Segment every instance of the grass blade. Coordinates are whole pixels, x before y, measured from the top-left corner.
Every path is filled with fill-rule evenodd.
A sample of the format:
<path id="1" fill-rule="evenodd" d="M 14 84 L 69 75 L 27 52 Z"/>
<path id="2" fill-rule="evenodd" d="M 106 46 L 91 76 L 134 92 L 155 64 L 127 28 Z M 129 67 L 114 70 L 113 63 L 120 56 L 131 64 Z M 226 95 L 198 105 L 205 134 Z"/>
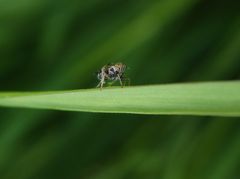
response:
<path id="1" fill-rule="evenodd" d="M 0 106 L 11 107 L 21 107 L 47 109 L 75 111 L 95 112 L 118 113 L 156 114 L 201 115 L 226 116 L 240 116 L 240 81 L 233 81 L 229 82 L 215 82 L 195 83 L 177 84 L 159 85 L 139 86 L 122 88 L 118 87 L 104 88 L 103 90 L 95 89 L 91 89 L 68 91 L 38 92 L 4 92 L 0 93 Z"/>

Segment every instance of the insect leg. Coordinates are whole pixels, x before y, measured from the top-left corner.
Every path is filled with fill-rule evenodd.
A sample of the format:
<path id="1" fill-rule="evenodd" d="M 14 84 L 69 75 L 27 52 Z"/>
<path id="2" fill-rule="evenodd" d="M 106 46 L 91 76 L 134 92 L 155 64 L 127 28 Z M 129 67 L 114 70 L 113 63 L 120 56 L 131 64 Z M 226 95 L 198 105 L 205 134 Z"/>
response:
<path id="1" fill-rule="evenodd" d="M 128 78 L 124 76 L 122 77 L 122 81 L 124 84 L 124 86 L 126 86 L 126 82 L 129 87 L 130 85 L 130 78 Z"/>
<path id="2" fill-rule="evenodd" d="M 100 87 L 101 81 L 100 81 L 96 87 L 96 88 Z"/>
<path id="3" fill-rule="evenodd" d="M 105 80 L 104 75 L 100 82 L 100 89 L 102 89 L 105 82 Z"/>
<path id="4" fill-rule="evenodd" d="M 102 89 L 105 82 L 105 76 L 103 72 L 102 71 L 100 81 L 98 85 L 97 84 L 97 89 L 99 86 L 101 90 Z"/>
<path id="5" fill-rule="evenodd" d="M 121 79 L 119 75 L 117 75 L 120 83 L 121 87 L 123 87 L 123 84 Z"/>

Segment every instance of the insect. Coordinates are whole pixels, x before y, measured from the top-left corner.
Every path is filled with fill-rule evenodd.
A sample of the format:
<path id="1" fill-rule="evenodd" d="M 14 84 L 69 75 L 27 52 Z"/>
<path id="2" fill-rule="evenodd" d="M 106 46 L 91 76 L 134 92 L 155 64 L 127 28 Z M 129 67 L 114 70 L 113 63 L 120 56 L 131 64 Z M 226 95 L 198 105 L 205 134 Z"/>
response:
<path id="1" fill-rule="evenodd" d="M 123 82 L 125 83 L 126 79 L 129 83 L 130 81 L 130 79 L 125 77 L 125 75 L 126 65 L 122 63 L 116 63 L 114 64 L 110 63 L 108 64 L 103 66 L 97 73 L 97 77 L 100 82 L 98 82 L 100 83 L 96 86 L 99 87 L 102 89 L 104 84 L 108 81 L 115 82 L 115 81 L 119 81 L 122 88 L 123 86 Z"/>

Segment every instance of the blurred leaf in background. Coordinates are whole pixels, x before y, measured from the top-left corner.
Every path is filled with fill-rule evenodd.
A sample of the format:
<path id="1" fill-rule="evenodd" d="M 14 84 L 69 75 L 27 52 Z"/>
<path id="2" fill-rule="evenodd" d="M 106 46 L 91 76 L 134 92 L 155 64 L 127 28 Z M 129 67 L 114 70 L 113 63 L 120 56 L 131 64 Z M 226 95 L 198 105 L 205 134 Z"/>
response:
<path id="1" fill-rule="evenodd" d="M 0 91 L 26 91 L 74 89 L 95 87 L 97 82 L 94 72 L 108 62 L 122 62 L 127 64 L 130 68 L 128 72 L 133 85 L 153 84 L 179 82 L 225 80 L 240 79 L 240 14 L 238 1 L 177 0 L 137 1 L 92 0 L 86 1 L 62 0 L 58 1 L 36 0 L 0 0 Z M 219 179 L 240 178 L 240 118 L 165 116 L 153 116 L 122 114 L 97 114 L 70 112 L 59 112 L 0 108 L 0 178 L 4 179 L 81 178 L 105 179 L 140 178 L 183 179 Z"/>

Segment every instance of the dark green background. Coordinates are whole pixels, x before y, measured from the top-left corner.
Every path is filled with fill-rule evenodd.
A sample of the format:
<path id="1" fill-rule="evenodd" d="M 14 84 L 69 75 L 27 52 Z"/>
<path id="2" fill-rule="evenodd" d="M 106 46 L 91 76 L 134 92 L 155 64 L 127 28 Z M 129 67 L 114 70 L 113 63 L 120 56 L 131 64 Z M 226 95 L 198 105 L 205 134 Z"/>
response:
<path id="1" fill-rule="evenodd" d="M 158 0 L 152 1 L 114 0 L 0 0 L 0 91 L 29 91 L 92 88 L 98 84 L 94 74 L 100 67 L 109 62 L 123 62 L 129 66 L 128 75 L 131 79 L 133 85 L 156 84 L 199 81 L 228 80 L 240 79 L 240 3 L 236 0 Z M 127 178 L 152 179 L 240 179 L 240 118 L 201 117 L 183 116 L 164 116 L 113 114 L 105 114 L 0 108 L 0 179 L 41 179 L 45 178 L 70 179 L 80 178 L 101 179 L 123 179 Z"/>

